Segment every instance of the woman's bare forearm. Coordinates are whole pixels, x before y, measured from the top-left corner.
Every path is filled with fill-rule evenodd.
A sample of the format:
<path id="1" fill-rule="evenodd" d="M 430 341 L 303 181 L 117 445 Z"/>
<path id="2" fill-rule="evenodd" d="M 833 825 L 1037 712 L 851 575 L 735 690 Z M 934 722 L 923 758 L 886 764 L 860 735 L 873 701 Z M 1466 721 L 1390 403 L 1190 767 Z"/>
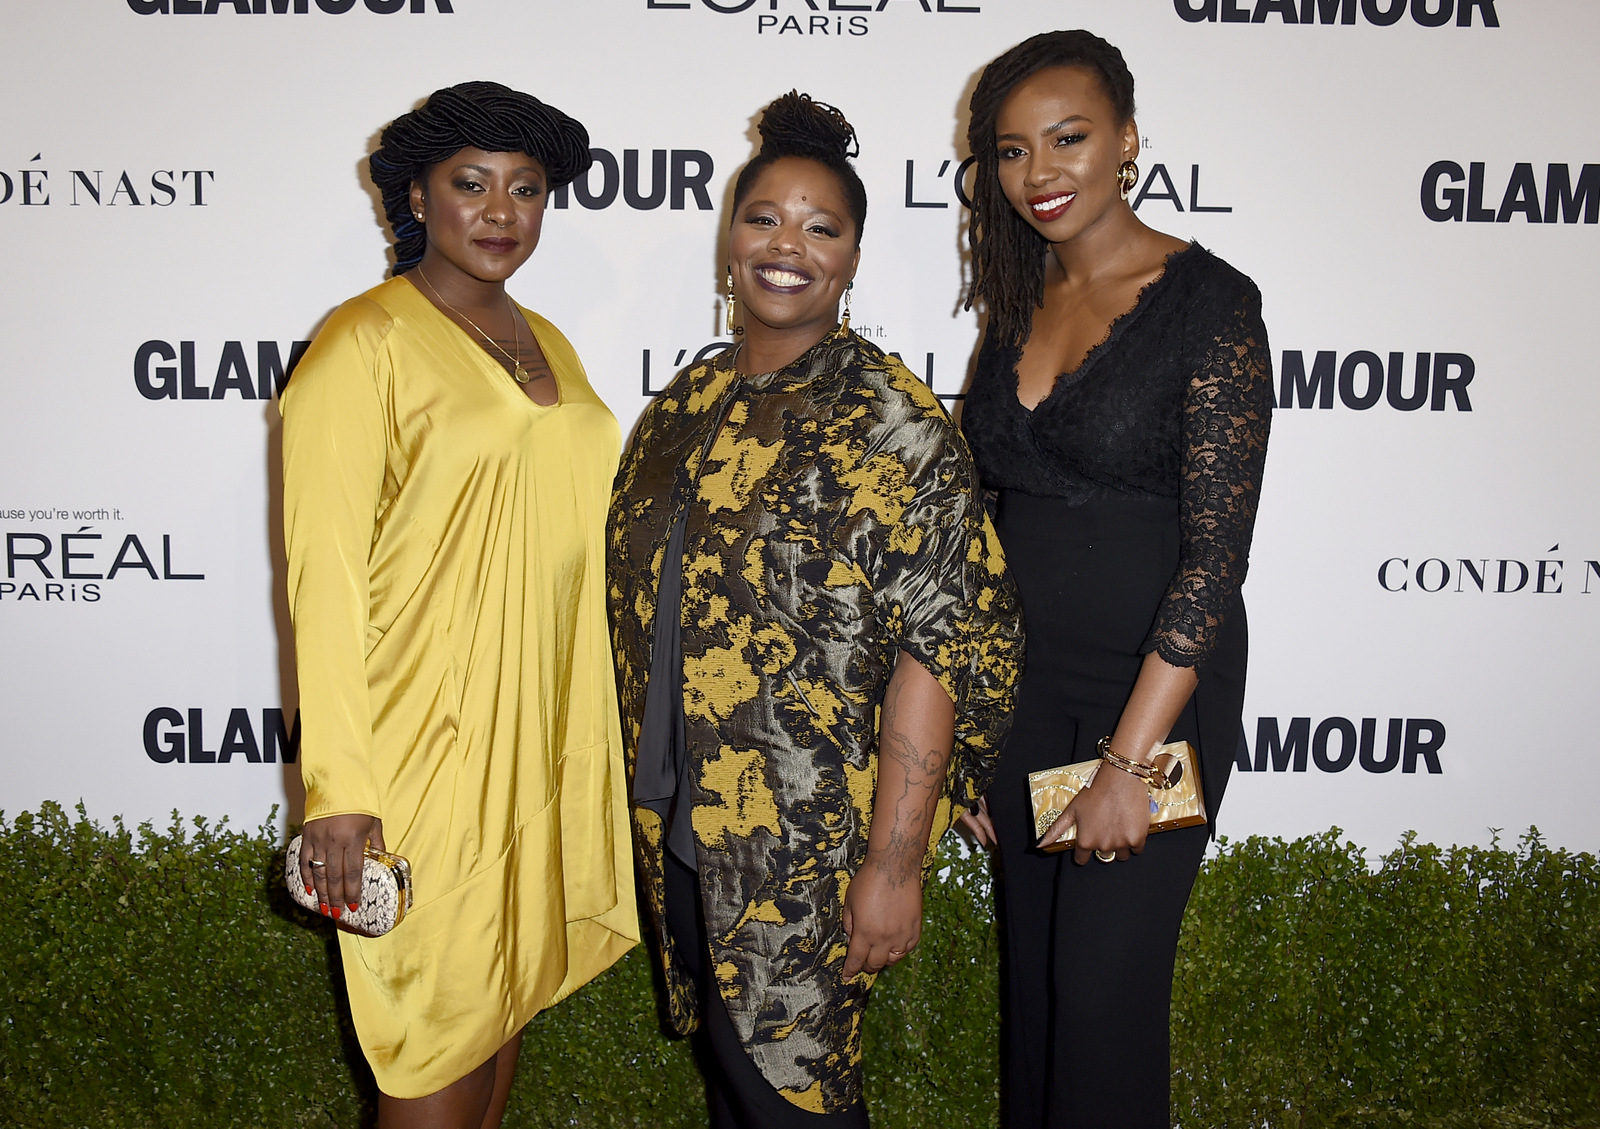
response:
<path id="1" fill-rule="evenodd" d="M 902 651 L 886 692 L 881 719 L 878 776 L 867 863 L 878 867 L 893 885 L 919 881 L 921 867 L 953 747 L 954 705 L 943 687 L 914 657 Z"/>
<path id="2" fill-rule="evenodd" d="M 1198 678 L 1194 668 L 1173 666 L 1152 651 L 1145 656 L 1132 692 L 1114 731 L 1110 736 L 1112 749 L 1124 756 L 1141 761 L 1149 761 L 1152 748 L 1165 741 L 1197 686 Z"/>

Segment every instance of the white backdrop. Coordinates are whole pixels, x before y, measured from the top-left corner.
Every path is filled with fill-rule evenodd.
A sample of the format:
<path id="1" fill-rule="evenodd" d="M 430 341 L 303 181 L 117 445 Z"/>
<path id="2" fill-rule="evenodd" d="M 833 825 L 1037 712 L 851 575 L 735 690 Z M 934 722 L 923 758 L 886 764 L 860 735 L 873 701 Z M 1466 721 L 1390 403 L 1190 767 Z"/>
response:
<path id="1" fill-rule="evenodd" d="M 543 244 L 511 289 L 566 330 L 625 428 L 677 367 L 717 338 L 718 244 L 729 177 L 750 154 L 755 112 L 790 86 L 841 106 L 858 127 L 871 202 L 854 321 L 948 395 L 962 389 L 978 335 L 974 316 L 961 312 L 963 213 L 955 184 L 970 88 L 985 61 L 1036 30 L 1088 26 L 1122 47 L 1138 80 L 1142 219 L 1208 245 L 1259 282 L 1286 404 L 1276 417 L 1248 590 L 1253 636 L 1246 746 L 1220 822 L 1224 834 L 1308 834 L 1336 824 L 1377 849 L 1411 827 L 1435 842 L 1479 842 L 1535 824 L 1559 845 L 1600 847 L 1586 782 L 1600 605 L 1600 522 L 1596 515 L 1600 261 L 1600 79 L 1593 65 L 1600 6 L 1584 0 L 1156 0 L 11 0 L 0 13 L 0 243 L 5 291 L 0 438 L 2 809 L 12 814 L 51 799 L 138 821 L 176 810 L 257 824 L 275 801 L 298 815 L 298 780 L 277 733 L 296 701 L 282 584 L 272 372 L 339 302 L 385 277 L 387 241 L 362 170 L 379 128 L 438 86 L 488 77 L 531 91 L 580 118 L 610 157 L 546 220 Z M 1419 353 L 1428 355 L 1428 394 L 1415 393 Z"/>

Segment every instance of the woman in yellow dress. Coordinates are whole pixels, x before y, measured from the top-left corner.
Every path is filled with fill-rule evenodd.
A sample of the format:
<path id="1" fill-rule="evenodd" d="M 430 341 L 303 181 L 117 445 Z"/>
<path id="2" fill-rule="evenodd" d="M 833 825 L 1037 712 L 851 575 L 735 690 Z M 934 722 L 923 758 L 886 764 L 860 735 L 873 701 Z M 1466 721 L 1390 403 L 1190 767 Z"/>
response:
<path id="1" fill-rule="evenodd" d="M 572 347 L 551 323 L 510 301 L 503 284 L 536 248 L 548 192 L 580 175 L 590 163 L 587 132 L 559 110 L 492 82 L 471 82 L 439 91 L 386 129 L 369 165 L 396 238 L 394 278 L 336 309 L 304 357 L 283 397 L 285 527 L 303 730 L 302 771 L 307 793 L 301 876 L 331 918 L 359 903 L 362 850 L 368 845 L 406 856 L 412 865 L 415 903 L 395 931 L 374 939 L 341 930 L 342 957 L 357 1034 L 380 1088 L 379 1129 L 492 1129 L 502 1118 L 524 1023 L 607 968 L 638 940 L 620 735 L 606 627 L 603 573 L 605 512 L 621 440 L 616 420 L 594 392 Z"/>

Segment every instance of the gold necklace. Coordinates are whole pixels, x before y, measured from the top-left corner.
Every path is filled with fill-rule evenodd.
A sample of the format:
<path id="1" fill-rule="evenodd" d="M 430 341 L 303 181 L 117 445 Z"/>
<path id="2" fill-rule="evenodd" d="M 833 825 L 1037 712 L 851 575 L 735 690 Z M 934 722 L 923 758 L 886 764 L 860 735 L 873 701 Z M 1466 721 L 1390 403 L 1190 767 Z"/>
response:
<path id="1" fill-rule="evenodd" d="M 492 346 L 504 356 L 513 366 L 512 376 L 519 385 L 526 385 L 531 379 L 515 356 L 508 352 L 496 341 L 462 312 L 446 301 L 418 265 L 417 272 L 437 299 L 475 330 Z M 508 310 L 511 316 L 515 346 L 520 354 L 520 333 L 517 327 L 518 317 L 507 293 Z"/>

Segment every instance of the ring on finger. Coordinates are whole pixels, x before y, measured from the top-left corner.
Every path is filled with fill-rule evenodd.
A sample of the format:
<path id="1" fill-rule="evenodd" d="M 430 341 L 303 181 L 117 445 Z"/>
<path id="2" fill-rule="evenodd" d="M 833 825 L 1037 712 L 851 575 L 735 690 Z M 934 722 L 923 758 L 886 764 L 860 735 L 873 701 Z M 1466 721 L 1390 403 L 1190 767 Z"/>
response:
<path id="1" fill-rule="evenodd" d="M 905 955 L 907 950 L 902 949 L 900 950 L 889 950 L 889 956 L 900 957 Z"/>
<path id="2" fill-rule="evenodd" d="M 316 860 L 309 860 L 308 865 L 313 868 L 323 868 L 327 866 L 325 860 Z"/>
<path id="3" fill-rule="evenodd" d="M 1116 856 L 1115 852 L 1096 849 L 1093 853 L 1095 858 L 1102 863 L 1109 863 L 1116 860 Z"/>

